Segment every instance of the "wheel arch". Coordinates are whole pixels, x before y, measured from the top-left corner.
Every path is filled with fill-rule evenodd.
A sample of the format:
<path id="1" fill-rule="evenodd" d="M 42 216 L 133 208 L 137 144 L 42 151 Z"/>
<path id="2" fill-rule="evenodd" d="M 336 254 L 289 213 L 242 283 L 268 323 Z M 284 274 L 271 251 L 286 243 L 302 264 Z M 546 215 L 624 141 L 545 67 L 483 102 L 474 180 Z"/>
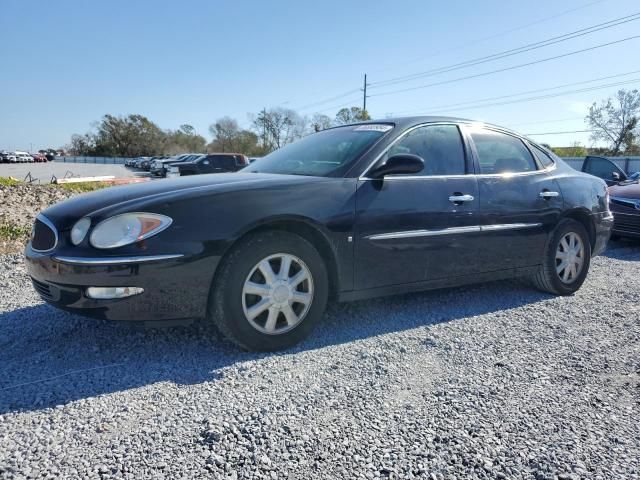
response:
<path id="1" fill-rule="evenodd" d="M 290 216 L 266 219 L 261 221 L 242 230 L 224 252 L 221 258 L 221 262 L 224 261 L 231 251 L 239 244 L 248 237 L 262 232 L 273 231 L 285 231 L 299 236 L 310 242 L 317 250 L 326 263 L 329 280 L 329 291 L 330 297 L 336 297 L 340 291 L 340 272 L 337 259 L 337 254 L 327 234 L 323 231 L 322 227 L 312 220 L 306 217 Z M 217 273 L 213 281 L 213 285 L 217 280 Z"/>
<path id="2" fill-rule="evenodd" d="M 584 226 L 587 231 L 589 237 L 589 241 L 591 248 L 592 253 L 596 244 L 596 230 L 594 221 L 589 211 L 583 208 L 575 208 L 564 213 L 561 219 L 565 219 L 565 218 L 574 220 L 580 223 Z"/>

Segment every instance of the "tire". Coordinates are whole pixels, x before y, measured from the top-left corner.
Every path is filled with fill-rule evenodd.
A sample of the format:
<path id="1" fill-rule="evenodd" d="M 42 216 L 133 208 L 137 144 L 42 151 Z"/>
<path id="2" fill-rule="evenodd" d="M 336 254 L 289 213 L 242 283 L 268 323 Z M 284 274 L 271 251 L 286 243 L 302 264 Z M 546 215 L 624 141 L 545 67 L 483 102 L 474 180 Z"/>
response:
<path id="1" fill-rule="evenodd" d="M 291 233 L 279 231 L 267 231 L 250 236 L 240 242 L 222 261 L 209 297 L 208 317 L 225 337 L 242 349 L 254 351 L 275 351 L 291 347 L 307 337 L 323 317 L 327 302 L 329 290 L 327 268 L 322 258 L 314 246 L 304 238 Z M 280 276 L 284 257 L 290 258 L 291 266 L 286 275 L 292 281 L 300 271 L 305 274 L 296 278 L 310 278 L 293 287 L 282 278 L 270 283 L 262 273 L 264 269 L 262 261 L 268 261 L 273 275 Z M 264 296 L 247 293 L 247 287 L 257 285 L 271 293 Z M 271 305 L 251 321 L 250 316 L 260 309 L 261 305 Z M 295 296 L 304 299 L 305 303 L 290 299 Z M 290 300 L 282 298 L 288 295 Z M 266 285 L 276 286 L 271 288 Z"/>
<path id="2" fill-rule="evenodd" d="M 588 234 L 584 226 L 580 223 L 571 219 L 563 219 L 558 224 L 550 236 L 545 247 L 543 262 L 538 271 L 533 277 L 533 282 L 538 289 L 556 295 L 570 295 L 576 292 L 584 282 L 588 273 L 591 257 L 591 246 Z M 563 240 L 571 242 L 571 234 L 580 239 L 582 247 L 581 255 L 582 263 L 578 272 L 563 281 L 567 269 L 557 272 L 564 261 L 556 256 L 562 254 L 560 244 Z"/>

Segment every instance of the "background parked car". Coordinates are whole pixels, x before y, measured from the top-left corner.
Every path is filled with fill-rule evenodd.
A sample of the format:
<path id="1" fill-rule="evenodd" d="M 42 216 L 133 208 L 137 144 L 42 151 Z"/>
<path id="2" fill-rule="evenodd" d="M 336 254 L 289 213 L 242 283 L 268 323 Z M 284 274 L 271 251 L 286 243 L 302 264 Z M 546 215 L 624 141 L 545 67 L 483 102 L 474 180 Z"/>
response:
<path id="1" fill-rule="evenodd" d="M 17 161 L 21 163 L 33 163 L 34 159 L 31 155 L 26 152 L 18 151 L 16 151 L 15 154 Z"/>
<path id="2" fill-rule="evenodd" d="M 2 163 L 12 163 L 16 162 L 16 158 L 13 152 L 3 151 L 1 152 L 0 153 L 0 161 L 2 161 Z"/>
<path id="3" fill-rule="evenodd" d="M 168 172 L 173 175 L 191 175 L 213 173 L 235 172 L 249 165 L 249 158 L 242 154 L 232 153 L 220 153 L 216 154 L 210 154 L 204 155 L 197 159 L 192 161 L 186 161 L 168 165 Z"/>
<path id="4" fill-rule="evenodd" d="M 582 168 L 583 172 L 593 175 L 604 180 L 607 184 L 609 186 L 615 185 L 622 181 L 628 180 L 631 176 L 639 176 L 640 172 L 636 172 L 633 174 L 628 174 L 612 161 L 604 157 L 586 156 Z"/>
<path id="5" fill-rule="evenodd" d="M 640 239 L 640 180 L 636 179 L 629 179 L 609 187 L 610 203 L 610 209 L 614 216 L 614 224 L 612 230 L 612 237 L 627 237 Z"/>
<path id="6" fill-rule="evenodd" d="M 158 158 L 152 161 L 150 171 L 152 175 L 158 176 L 165 177 L 167 171 L 166 166 L 170 164 L 176 163 L 180 163 L 186 161 L 193 161 L 202 156 L 202 154 L 198 154 L 186 153 L 188 154 L 177 155 L 172 157 L 164 158 Z"/>
<path id="7" fill-rule="evenodd" d="M 47 162 L 47 159 L 45 155 L 39 153 L 35 153 L 30 155 L 34 158 L 34 162 Z"/>

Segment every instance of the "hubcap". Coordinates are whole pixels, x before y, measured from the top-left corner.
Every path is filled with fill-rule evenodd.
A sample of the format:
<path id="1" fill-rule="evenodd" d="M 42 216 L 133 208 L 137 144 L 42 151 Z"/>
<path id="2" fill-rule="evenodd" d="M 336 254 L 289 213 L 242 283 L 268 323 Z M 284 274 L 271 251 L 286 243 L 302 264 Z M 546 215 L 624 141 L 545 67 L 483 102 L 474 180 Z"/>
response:
<path id="1" fill-rule="evenodd" d="M 313 281 L 310 270 L 302 260 L 290 254 L 278 253 L 265 258 L 255 265 L 245 280 L 242 293 L 242 300 L 243 310 L 246 318 L 253 327 L 260 332 L 272 335 L 286 333 L 298 325 L 305 317 L 312 303 L 313 297 Z"/>
<path id="2" fill-rule="evenodd" d="M 556 262 L 556 271 L 560 279 L 564 283 L 569 284 L 575 281 L 580 274 L 584 264 L 584 245 L 578 234 L 570 232 L 563 236 L 558 245 L 555 258 Z"/>

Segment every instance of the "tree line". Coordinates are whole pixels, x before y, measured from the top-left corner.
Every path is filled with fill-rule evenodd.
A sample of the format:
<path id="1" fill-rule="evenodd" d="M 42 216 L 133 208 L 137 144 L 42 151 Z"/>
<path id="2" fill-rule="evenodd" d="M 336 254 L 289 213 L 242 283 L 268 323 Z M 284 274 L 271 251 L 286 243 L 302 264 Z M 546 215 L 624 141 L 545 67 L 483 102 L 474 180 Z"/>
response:
<path id="1" fill-rule="evenodd" d="M 209 126 L 211 141 L 196 132 L 193 126 L 186 123 L 175 130 L 163 129 L 143 115 L 135 114 L 124 116 L 104 115 L 91 132 L 73 135 L 70 144 L 65 148 L 71 155 L 92 156 L 118 156 L 125 157 L 170 155 L 187 152 L 234 152 L 252 156 L 262 156 L 304 136 L 331 127 L 370 119 L 369 112 L 358 107 L 342 108 L 333 118 L 320 113 L 304 116 L 291 109 L 276 107 L 249 114 L 250 128 L 241 128 L 237 120 L 227 116 L 221 117 Z M 612 97 L 591 105 L 585 121 L 590 128 L 592 141 L 602 146 L 588 149 L 575 142 L 571 147 L 554 147 L 555 152 L 562 156 L 582 156 L 588 153 L 614 156 L 619 155 L 640 155 L 640 92 L 636 90 L 620 90 Z"/>
<path id="2" fill-rule="evenodd" d="M 318 113 L 311 116 L 304 116 L 291 109 L 276 107 L 249 115 L 250 128 L 241 128 L 237 120 L 228 116 L 221 117 L 209 126 L 209 132 L 213 140 L 209 142 L 189 124 L 184 124 L 175 130 L 161 128 L 145 116 L 138 114 L 131 114 L 126 116 L 104 115 L 91 131 L 84 134 L 74 134 L 65 149 L 70 155 L 87 156 L 127 157 L 169 155 L 190 152 L 196 153 L 217 152 L 231 152 L 242 153 L 249 156 L 263 156 L 306 135 L 334 126 L 371 119 L 368 112 L 358 107 L 344 108 L 338 111 L 334 118 Z"/>

